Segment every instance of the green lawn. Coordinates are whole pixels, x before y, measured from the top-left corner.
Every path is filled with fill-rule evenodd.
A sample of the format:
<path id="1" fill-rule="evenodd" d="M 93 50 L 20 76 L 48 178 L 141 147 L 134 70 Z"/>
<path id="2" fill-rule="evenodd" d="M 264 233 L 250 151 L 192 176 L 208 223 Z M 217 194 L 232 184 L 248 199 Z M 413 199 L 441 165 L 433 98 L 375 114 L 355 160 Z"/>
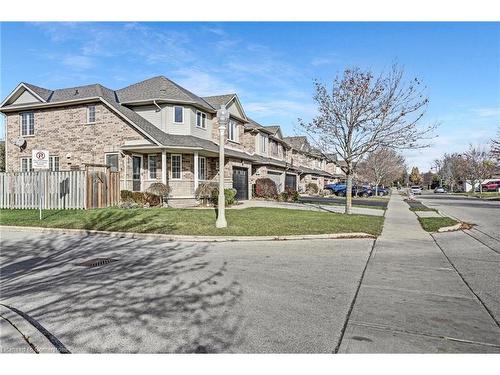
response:
<path id="1" fill-rule="evenodd" d="M 222 229 L 215 229 L 215 223 L 216 217 L 214 209 L 175 209 L 167 208 L 133 209 L 107 208 L 91 210 L 48 210 L 43 212 L 43 221 L 38 220 L 38 210 L 0 210 L 0 225 L 30 226 L 95 230 L 120 231 L 147 233 L 156 233 L 186 235 L 221 235 L 252 236 L 343 233 L 363 232 L 378 236 L 381 232 L 384 218 L 380 217 L 361 215 L 347 215 L 323 212 L 269 208 L 252 208 L 237 210 L 226 210 L 226 216 L 229 227 Z"/>
<path id="2" fill-rule="evenodd" d="M 458 221 L 448 217 L 431 217 L 425 218 L 419 217 L 418 219 L 423 229 L 429 232 L 437 232 L 439 228 L 445 227 L 452 226 L 458 223 Z"/>

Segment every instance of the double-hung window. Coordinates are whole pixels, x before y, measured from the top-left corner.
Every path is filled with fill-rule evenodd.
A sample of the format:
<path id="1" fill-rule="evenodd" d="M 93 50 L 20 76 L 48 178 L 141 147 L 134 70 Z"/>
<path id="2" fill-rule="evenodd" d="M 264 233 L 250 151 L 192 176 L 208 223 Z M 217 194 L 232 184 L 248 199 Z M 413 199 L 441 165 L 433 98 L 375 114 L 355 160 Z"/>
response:
<path id="1" fill-rule="evenodd" d="M 26 112 L 21 114 L 21 136 L 29 136 L 34 135 L 34 113 L 32 112 Z"/>
<path id="2" fill-rule="evenodd" d="M 49 156 L 49 170 L 52 171 L 59 171 L 59 156 Z"/>
<path id="3" fill-rule="evenodd" d="M 87 123 L 90 124 L 94 124 L 96 121 L 96 107 L 95 105 L 91 105 L 87 107 Z"/>
<path id="4" fill-rule="evenodd" d="M 171 155 L 171 161 L 172 175 L 172 179 L 181 179 L 182 163 L 182 155 Z"/>
<path id="5" fill-rule="evenodd" d="M 181 106 L 174 106 L 173 109 L 173 114 L 174 118 L 173 119 L 174 123 L 182 124 L 184 122 L 183 120 L 184 108 Z"/>
<path id="6" fill-rule="evenodd" d="M 148 167 L 149 179 L 151 179 L 153 180 L 157 178 L 157 165 L 158 157 L 155 153 L 154 155 L 148 155 Z"/>
<path id="7" fill-rule="evenodd" d="M 196 126 L 199 128 L 206 129 L 206 117 L 207 117 L 206 113 L 205 113 L 198 111 L 197 110 L 196 119 Z"/>
<path id="8" fill-rule="evenodd" d="M 206 163 L 206 158 L 204 157 L 199 157 L 198 160 L 198 179 L 201 180 L 206 180 L 206 174 L 207 176 L 206 170 L 207 172 Z"/>
<path id="9" fill-rule="evenodd" d="M 232 121 L 230 121 L 228 127 L 228 139 L 232 141 L 237 142 L 238 140 L 238 131 L 236 122 Z"/>
<path id="10" fill-rule="evenodd" d="M 110 153 L 105 155 L 105 164 L 109 166 L 110 167 L 110 171 L 115 172 L 117 172 L 119 169 L 119 157 L 118 153 Z"/>
<path id="11" fill-rule="evenodd" d="M 21 161 L 21 168 L 22 172 L 29 172 L 33 171 L 32 164 L 32 159 L 30 158 L 22 158 Z"/>

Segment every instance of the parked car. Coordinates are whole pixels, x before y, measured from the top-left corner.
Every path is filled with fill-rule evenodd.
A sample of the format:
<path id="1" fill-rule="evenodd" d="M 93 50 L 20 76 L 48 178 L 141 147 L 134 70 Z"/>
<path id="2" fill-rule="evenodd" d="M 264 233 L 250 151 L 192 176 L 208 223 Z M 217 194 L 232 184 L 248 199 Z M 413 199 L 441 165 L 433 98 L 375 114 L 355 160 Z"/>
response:
<path id="1" fill-rule="evenodd" d="M 437 187 L 434 189 L 434 193 L 447 193 L 447 191 L 442 187 Z"/>
<path id="2" fill-rule="evenodd" d="M 330 190 L 333 194 L 337 194 L 340 190 L 345 190 L 346 188 L 346 184 L 336 183 L 334 184 L 329 184 L 325 185 L 324 189 L 326 190 Z"/>
<path id="3" fill-rule="evenodd" d="M 383 187 L 382 186 L 378 186 L 376 190 L 377 190 L 378 197 L 379 196 L 385 196 L 389 194 L 390 192 L 389 188 Z M 375 195 L 375 187 L 372 188 L 372 189 Z"/>
<path id="4" fill-rule="evenodd" d="M 353 186 L 352 189 L 352 196 L 355 197 L 355 196 L 366 197 L 373 196 L 374 192 L 371 187 L 367 186 Z M 346 195 L 346 185 L 342 188 L 338 189 L 337 194 L 336 192 L 337 195 L 342 197 Z"/>
<path id="5" fill-rule="evenodd" d="M 422 190 L 420 186 L 412 186 L 410 189 L 411 192 L 415 195 L 420 195 L 422 194 Z"/>
<path id="6" fill-rule="evenodd" d="M 482 185 L 482 190 L 485 191 L 498 191 L 498 190 L 500 187 L 500 180 L 494 180 Z"/>

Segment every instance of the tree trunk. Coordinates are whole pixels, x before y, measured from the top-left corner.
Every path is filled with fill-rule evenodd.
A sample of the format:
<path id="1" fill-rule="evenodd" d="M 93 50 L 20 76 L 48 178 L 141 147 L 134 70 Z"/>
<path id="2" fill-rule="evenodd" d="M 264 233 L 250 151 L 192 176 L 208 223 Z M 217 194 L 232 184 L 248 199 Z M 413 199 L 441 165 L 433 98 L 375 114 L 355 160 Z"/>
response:
<path id="1" fill-rule="evenodd" d="M 346 197 L 345 214 L 351 214 L 352 200 L 352 182 L 353 178 L 352 173 L 349 169 L 348 173 L 347 171 Z"/>

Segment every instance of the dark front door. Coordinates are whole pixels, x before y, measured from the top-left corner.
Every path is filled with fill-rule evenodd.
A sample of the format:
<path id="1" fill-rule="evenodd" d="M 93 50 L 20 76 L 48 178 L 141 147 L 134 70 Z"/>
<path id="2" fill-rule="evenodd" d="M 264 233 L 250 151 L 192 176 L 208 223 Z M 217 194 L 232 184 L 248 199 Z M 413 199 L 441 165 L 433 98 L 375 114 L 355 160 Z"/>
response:
<path id="1" fill-rule="evenodd" d="M 286 174 L 285 181 L 285 187 L 291 189 L 296 190 L 296 185 L 297 187 L 296 180 L 297 176 L 296 175 Z"/>
<path id="2" fill-rule="evenodd" d="M 132 159 L 132 175 L 133 191 L 140 191 L 141 189 L 141 169 L 142 157 L 137 156 L 133 156 Z"/>
<path id="3" fill-rule="evenodd" d="M 236 197 L 237 200 L 248 200 L 248 170 L 243 168 L 237 168 L 233 167 L 233 188 L 237 190 Z"/>

